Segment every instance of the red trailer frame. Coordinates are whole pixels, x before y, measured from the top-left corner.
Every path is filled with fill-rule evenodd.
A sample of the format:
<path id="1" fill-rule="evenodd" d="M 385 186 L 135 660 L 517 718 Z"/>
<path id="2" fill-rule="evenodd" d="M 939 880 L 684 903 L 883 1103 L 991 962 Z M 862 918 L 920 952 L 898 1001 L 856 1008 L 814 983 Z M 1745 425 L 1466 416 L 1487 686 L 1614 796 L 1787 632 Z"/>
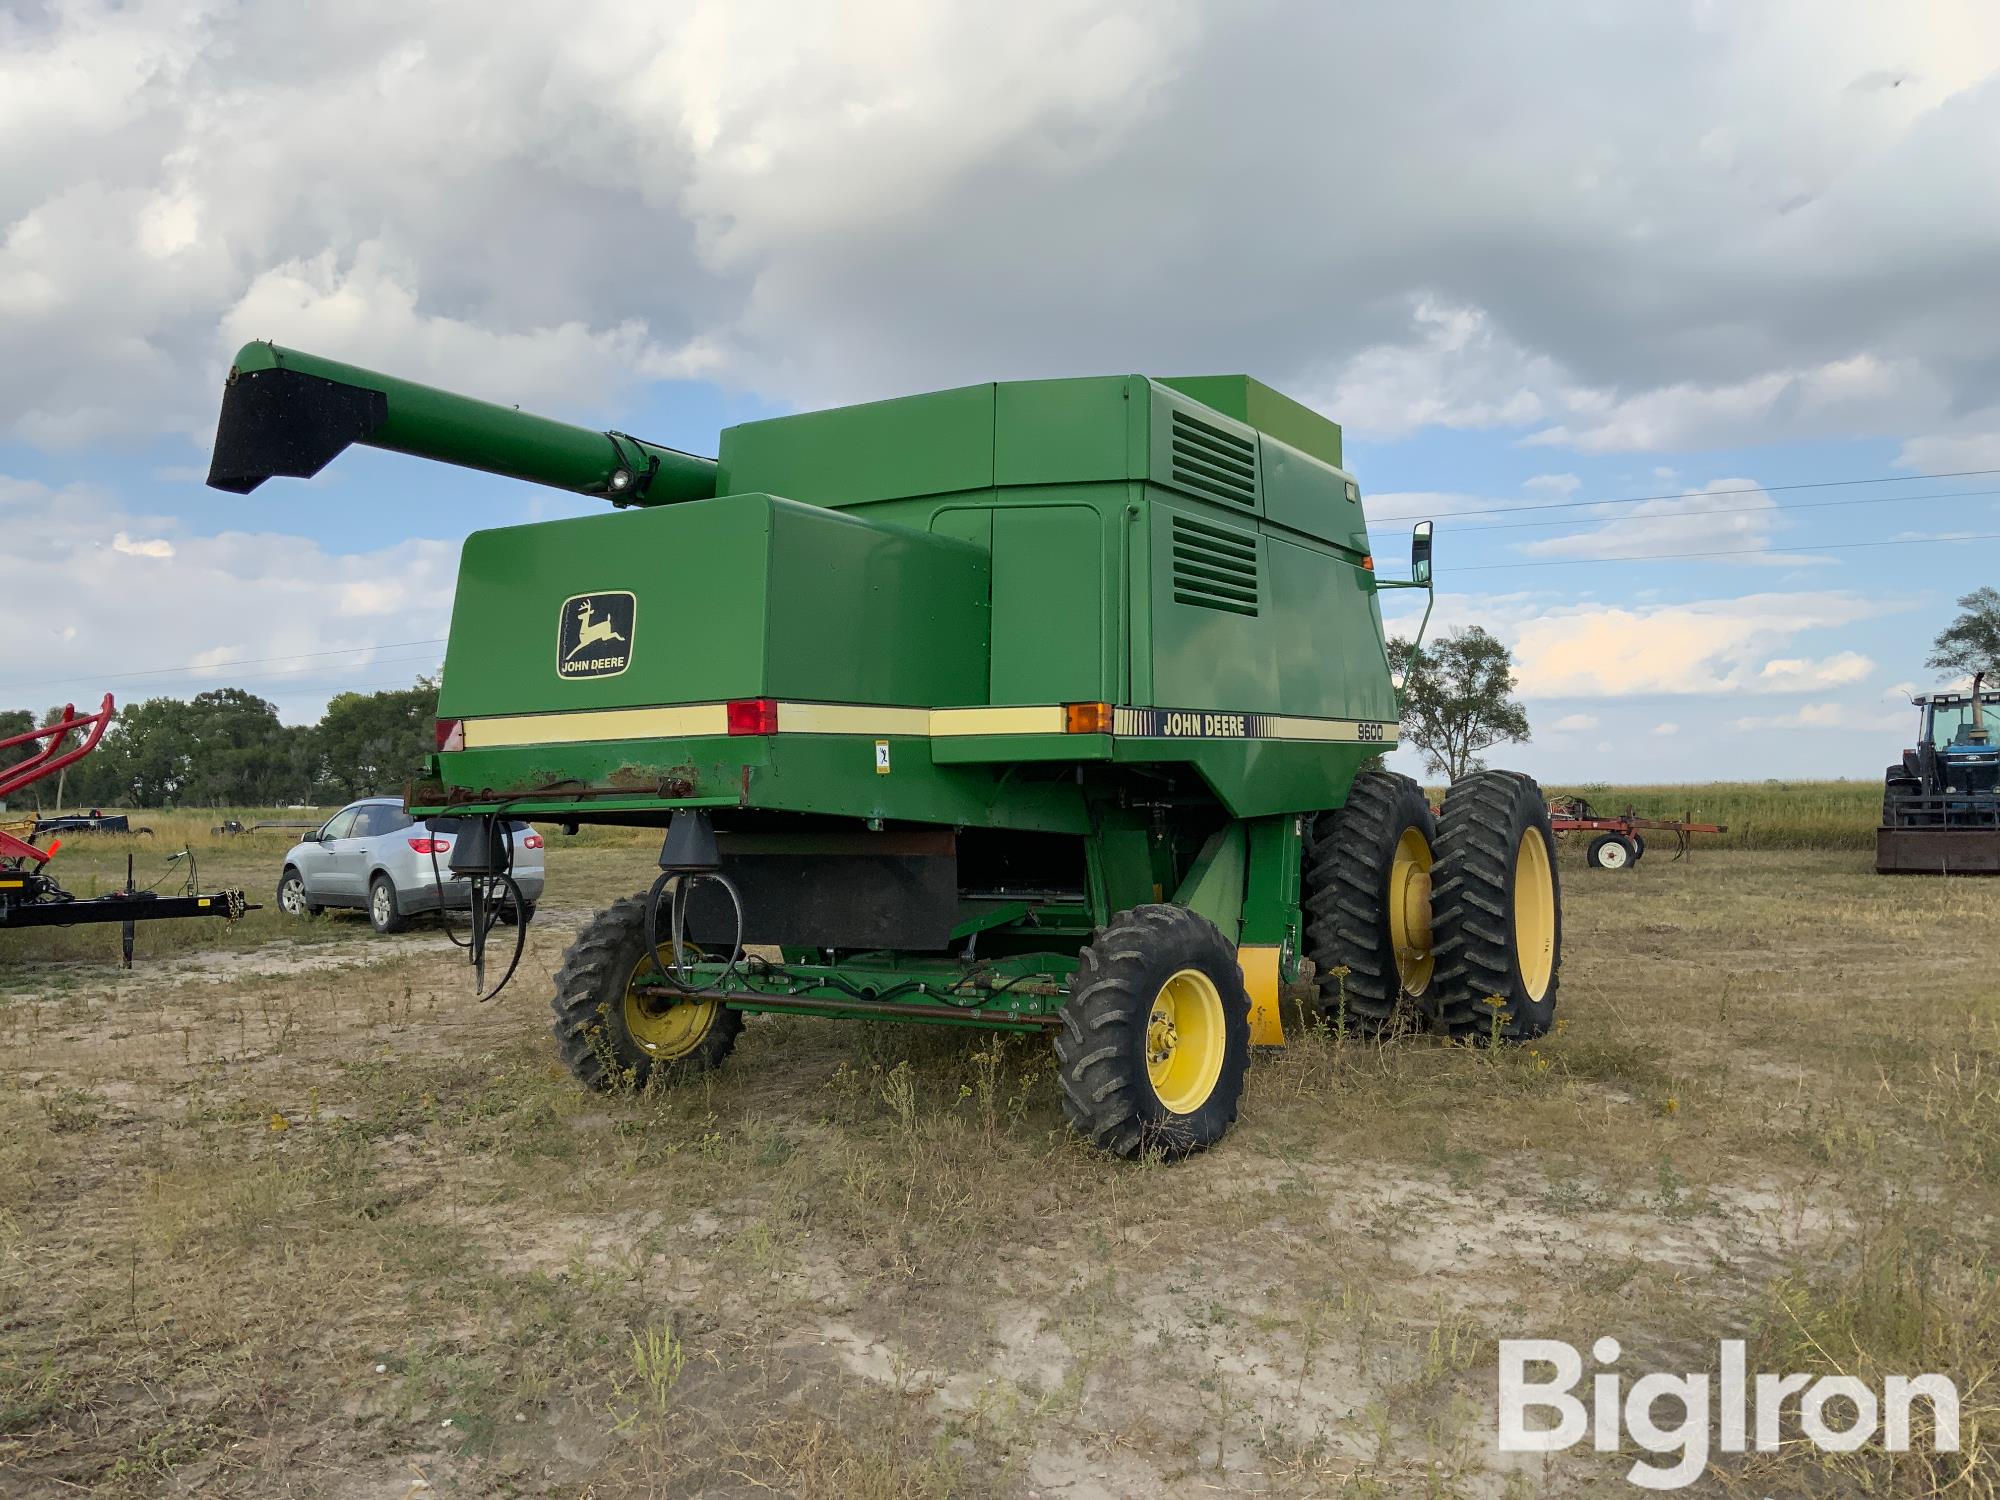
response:
<path id="1" fill-rule="evenodd" d="M 0 752 L 46 739 L 50 742 L 0 772 L 0 799 L 58 772 L 93 751 L 116 712 L 112 694 L 106 694 L 96 714 L 78 715 L 73 703 L 66 705 L 58 722 L 0 739 Z M 0 859 L 33 861 L 39 867 L 55 852 L 55 844 L 45 851 L 0 827 Z M 74 731 L 85 731 L 81 743 L 65 751 L 63 741 Z"/>
<path id="2" fill-rule="evenodd" d="M 255 907 L 242 891 L 201 892 L 191 849 L 171 857 L 170 864 L 186 858 L 185 886 L 177 895 L 137 889 L 129 853 L 125 888 L 103 896 L 80 900 L 69 893 L 44 869 L 62 842 L 54 838 L 45 849 L 0 827 L 0 929 L 119 922 L 122 930 L 122 954 L 125 967 L 132 965 L 136 921 L 198 916 L 221 916 L 233 921 Z M 58 722 L 0 740 L 0 751 L 49 741 L 0 773 L 0 796 L 8 795 L 64 769 L 95 749 L 116 712 L 112 695 L 107 694 L 94 714 L 80 715 L 68 704 Z M 73 731 L 84 735 L 79 744 L 65 749 L 64 742 Z"/>
<path id="3" fill-rule="evenodd" d="M 1678 820 L 1641 817 L 1629 807 L 1622 813 L 1604 815 L 1596 811 L 1582 797 L 1550 797 L 1548 804 L 1552 830 L 1559 836 L 1571 833 L 1596 833 L 1589 848 L 1589 861 L 1593 867 L 1608 869 L 1630 868 L 1643 856 L 1646 847 L 1644 830 L 1673 834 L 1676 860 L 1691 856 L 1693 833 L 1718 834 L 1728 831 L 1726 825 L 1693 822 L 1691 811 Z"/>

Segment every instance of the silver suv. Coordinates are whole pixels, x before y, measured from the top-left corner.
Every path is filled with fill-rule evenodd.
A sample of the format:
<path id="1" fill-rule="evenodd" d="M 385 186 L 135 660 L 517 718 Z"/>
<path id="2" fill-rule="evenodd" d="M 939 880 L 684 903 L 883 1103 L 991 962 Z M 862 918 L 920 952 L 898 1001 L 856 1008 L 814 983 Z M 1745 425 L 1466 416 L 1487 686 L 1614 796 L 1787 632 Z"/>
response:
<path id="1" fill-rule="evenodd" d="M 298 917 L 314 915 L 328 906 L 365 909 L 376 932 L 401 931 L 410 916 L 426 912 L 470 907 L 470 886 L 450 876 L 449 856 L 458 820 L 442 817 L 423 824 L 410 818 L 397 798 L 369 798 L 347 805 L 287 853 L 277 891 L 279 908 Z M 513 875 L 526 906 L 519 918 L 531 919 L 544 887 L 543 839 L 527 822 L 509 822 L 512 833 Z"/>

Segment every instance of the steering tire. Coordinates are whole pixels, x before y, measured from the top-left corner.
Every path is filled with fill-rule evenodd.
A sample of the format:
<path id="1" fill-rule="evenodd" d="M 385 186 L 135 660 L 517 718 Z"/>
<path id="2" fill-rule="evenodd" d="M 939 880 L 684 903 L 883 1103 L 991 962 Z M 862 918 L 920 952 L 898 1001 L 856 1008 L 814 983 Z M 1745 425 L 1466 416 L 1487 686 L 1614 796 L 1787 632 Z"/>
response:
<path id="1" fill-rule="evenodd" d="M 278 884 L 276 899 L 279 909 L 287 915 L 301 920 L 319 915 L 323 908 L 306 900 L 302 877 L 296 867 L 286 866 Z"/>
<path id="2" fill-rule="evenodd" d="M 671 993 L 635 988 L 636 981 L 656 971 L 647 943 L 645 897 L 624 898 L 597 914 L 568 949 L 556 977 L 553 1030 L 559 1057 L 577 1080 L 593 1090 L 640 1089 L 655 1077 L 664 1083 L 681 1082 L 721 1066 L 744 1028 L 744 1014 L 713 1000 L 678 1000 Z"/>
<path id="3" fill-rule="evenodd" d="M 1250 1004 L 1234 944 L 1211 921 L 1188 908 L 1150 903 L 1121 912 L 1083 948 L 1055 1040 L 1063 1109 L 1072 1126 L 1102 1152 L 1128 1159 L 1152 1152 L 1166 1160 L 1176 1160 L 1219 1141 L 1236 1119 L 1250 1053 Z"/>
<path id="4" fill-rule="evenodd" d="M 407 919 L 399 912 L 395 887 L 387 875 L 378 874 L 371 880 L 368 911 L 371 924 L 377 933 L 386 935 L 403 931 L 407 925 Z"/>

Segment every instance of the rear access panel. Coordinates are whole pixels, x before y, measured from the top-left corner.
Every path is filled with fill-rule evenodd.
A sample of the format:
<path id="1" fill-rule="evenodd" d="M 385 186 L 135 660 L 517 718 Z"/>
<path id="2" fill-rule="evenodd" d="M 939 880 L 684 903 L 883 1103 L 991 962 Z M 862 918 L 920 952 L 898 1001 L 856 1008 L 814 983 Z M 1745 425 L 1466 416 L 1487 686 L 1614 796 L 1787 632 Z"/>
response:
<path id="1" fill-rule="evenodd" d="M 799 948 L 944 950 L 959 914 L 955 834 L 947 828 L 900 831 L 804 834 L 718 834 L 723 873 L 737 886 L 744 912 L 743 943 Z M 728 896 L 711 881 L 696 884 L 689 898 L 689 937 L 707 949 L 726 952 L 736 932 Z"/>

